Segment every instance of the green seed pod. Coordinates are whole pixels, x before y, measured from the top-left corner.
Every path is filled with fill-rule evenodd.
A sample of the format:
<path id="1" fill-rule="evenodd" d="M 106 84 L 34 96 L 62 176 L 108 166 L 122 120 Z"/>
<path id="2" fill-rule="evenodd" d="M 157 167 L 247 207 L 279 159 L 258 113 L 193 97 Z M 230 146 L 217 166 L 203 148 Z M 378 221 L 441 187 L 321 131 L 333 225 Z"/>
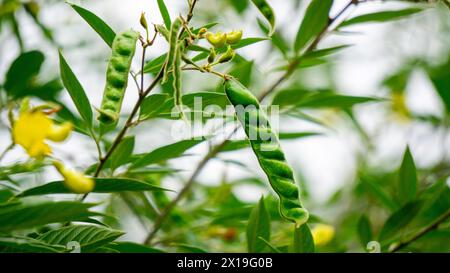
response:
<path id="1" fill-rule="evenodd" d="M 147 21 L 145 17 L 145 13 L 143 12 L 141 13 L 140 22 L 141 26 L 145 29 L 148 30 L 148 25 Z"/>
<path id="2" fill-rule="evenodd" d="M 175 106 L 177 106 L 179 110 L 182 117 L 185 115 L 183 115 L 182 106 L 182 89 L 181 91 L 182 85 L 182 76 L 181 61 L 184 48 L 181 42 L 177 46 L 172 66 L 173 68 L 173 78 L 174 100 Z"/>
<path id="3" fill-rule="evenodd" d="M 173 23 L 172 22 L 169 39 L 169 44 L 170 48 L 168 53 L 167 55 L 163 78 L 162 83 L 168 82 L 167 81 L 169 76 L 169 72 L 171 67 L 173 63 L 174 57 L 176 53 L 178 41 L 178 34 L 180 29 L 182 25 L 182 21 L 180 17 L 177 17 Z"/>
<path id="4" fill-rule="evenodd" d="M 239 31 L 234 31 L 227 33 L 227 44 L 235 44 L 239 42 L 242 38 L 243 32 L 242 30 L 237 30 Z"/>
<path id="5" fill-rule="evenodd" d="M 265 122 L 268 120 L 265 113 L 260 107 L 258 100 L 252 95 L 250 91 L 236 80 L 232 78 L 225 81 L 225 92 L 230 102 L 235 108 L 238 118 L 242 124 L 246 133 L 249 138 L 253 150 L 258 159 L 260 165 L 267 176 L 271 186 L 280 198 L 280 203 L 279 207 L 282 217 L 294 223 L 298 227 L 307 222 L 309 215 L 308 211 L 302 207 L 299 197 L 299 190 L 295 182 L 292 170 L 288 164 L 282 151 L 277 137 L 272 131 L 269 124 Z M 270 135 L 270 139 L 260 137 L 261 131 Z M 256 117 L 258 122 L 254 122 Z"/>
<path id="6" fill-rule="evenodd" d="M 101 107 L 99 110 L 100 114 L 98 120 L 105 125 L 109 125 L 114 124 L 118 120 L 120 113 L 122 102 L 128 82 L 128 76 L 131 64 L 135 51 L 137 41 L 139 37 L 139 33 L 132 30 L 130 30 L 116 35 L 112 45 L 112 52 L 106 74 L 106 85 L 104 91 Z"/>
<path id="7" fill-rule="evenodd" d="M 232 46 L 228 46 L 228 48 L 226 52 L 220 56 L 218 60 L 217 59 L 217 63 L 225 63 L 231 61 L 235 56 L 235 51 L 230 47 Z"/>

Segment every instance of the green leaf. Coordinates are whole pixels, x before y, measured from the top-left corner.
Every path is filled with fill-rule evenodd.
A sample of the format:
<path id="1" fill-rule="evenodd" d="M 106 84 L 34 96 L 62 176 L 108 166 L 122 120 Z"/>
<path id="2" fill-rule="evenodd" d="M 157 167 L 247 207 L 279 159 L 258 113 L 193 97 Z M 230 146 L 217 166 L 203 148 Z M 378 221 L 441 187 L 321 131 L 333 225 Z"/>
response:
<path id="1" fill-rule="evenodd" d="M 388 218 L 381 230 L 379 236 L 379 241 L 383 243 L 389 243 L 393 240 L 397 239 L 402 236 L 404 232 L 404 228 L 412 221 L 420 210 L 423 202 L 410 202 L 394 213 Z"/>
<path id="2" fill-rule="evenodd" d="M 45 58 L 42 52 L 34 50 L 36 51 L 24 52 L 17 57 L 12 63 L 9 68 L 6 74 L 5 81 L 3 86 L 9 95 L 16 98 L 26 91 L 32 84 L 34 79 L 38 75 Z"/>
<path id="3" fill-rule="evenodd" d="M 270 239 L 270 215 L 266 209 L 263 196 L 261 197 L 258 203 L 251 212 L 248 222 L 246 234 L 247 236 L 248 253 L 260 253 L 266 251 L 266 244 L 259 238 L 262 238 L 267 241 L 271 240 Z"/>
<path id="4" fill-rule="evenodd" d="M 384 11 L 361 15 L 347 20 L 343 22 L 339 26 L 339 28 L 357 24 L 373 22 L 384 22 L 401 19 L 401 18 L 420 12 L 424 10 L 421 8 L 407 8 L 402 10 L 390 11 Z"/>
<path id="5" fill-rule="evenodd" d="M 69 226 L 49 231 L 37 237 L 36 239 L 43 242 L 53 245 L 57 245 L 66 246 L 70 242 L 77 242 L 81 248 L 81 252 L 88 252 L 107 244 L 115 240 L 124 234 L 124 232 L 110 229 L 106 228 L 89 225 L 75 225 L 73 226 Z"/>
<path id="6" fill-rule="evenodd" d="M 417 179 L 416 168 L 413 157 L 412 156 L 409 147 L 407 147 L 404 154 L 402 162 L 400 167 L 399 174 L 398 195 L 402 203 L 403 204 L 414 200 L 416 196 L 418 183 Z"/>
<path id="7" fill-rule="evenodd" d="M 377 182 L 369 180 L 368 178 L 364 176 L 360 178 L 363 185 L 366 191 L 368 192 L 374 197 L 383 205 L 391 211 L 395 211 L 399 208 L 399 204 L 397 204 L 395 200 L 393 200 Z"/>
<path id="8" fill-rule="evenodd" d="M 315 50 L 306 53 L 302 56 L 301 57 L 301 62 L 306 61 L 312 59 L 316 59 L 325 57 L 336 53 L 342 50 L 352 46 L 353 45 L 342 45 L 338 46 Z"/>
<path id="9" fill-rule="evenodd" d="M 116 35 L 115 33 L 103 20 L 93 13 L 79 6 L 70 3 L 71 7 L 94 29 L 106 43 L 110 48 Z"/>
<path id="10" fill-rule="evenodd" d="M 164 2 L 164 0 L 157 0 L 158 6 L 162 17 L 164 21 L 165 26 L 169 31 L 171 27 L 171 20 L 170 15 L 166 6 Z"/>
<path id="11" fill-rule="evenodd" d="M 179 252 L 184 253 L 208 253 L 208 251 L 202 248 L 195 246 L 187 244 L 173 244 L 173 246 L 176 246 L 179 250 Z"/>
<path id="12" fill-rule="evenodd" d="M 145 98 L 140 108 L 140 110 L 139 119 L 142 120 L 149 119 L 157 116 L 161 111 L 159 110 L 163 109 L 163 107 L 169 98 L 169 94 L 154 94 Z"/>
<path id="13" fill-rule="evenodd" d="M 155 248 L 131 242 L 115 242 L 108 245 L 108 248 L 111 248 L 121 253 L 164 253 L 165 251 Z"/>
<path id="14" fill-rule="evenodd" d="M 304 224 L 298 228 L 295 228 L 294 233 L 294 238 L 292 248 L 292 252 L 297 253 L 314 253 L 315 251 L 315 247 L 313 238 L 310 230 L 308 224 Z"/>
<path id="15" fill-rule="evenodd" d="M 273 10 L 266 0 L 252 0 L 252 1 L 254 4 L 269 23 L 271 28 L 269 32 L 269 36 L 270 36 L 274 33 L 275 29 L 275 15 Z"/>
<path id="16" fill-rule="evenodd" d="M 89 211 L 89 209 L 95 205 L 93 204 L 74 202 L 51 202 L 46 203 L 27 205 L 18 205 L 4 208 L 0 206 L 0 232 L 6 232 L 31 228 L 53 223 L 59 223 L 71 221 L 82 221 L 89 217 L 98 215 L 98 213 Z"/>
<path id="17" fill-rule="evenodd" d="M 60 68 L 60 72 L 63 83 L 65 87 L 69 93 L 77 109 L 81 116 L 89 126 L 92 126 L 92 119 L 93 115 L 90 103 L 82 86 L 62 55 L 61 51 L 59 52 Z"/>
<path id="18" fill-rule="evenodd" d="M 322 93 L 317 93 L 309 96 L 302 100 L 297 104 L 298 107 L 303 108 L 340 108 L 338 109 L 350 108 L 357 104 L 380 101 L 380 98 L 368 97 L 362 97 L 354 96 L 340 95 L 335 93 L 327 92 L 320 92 Z"/>
<path id="19" fill-rule="evenodd" d="M 267 247 L 274 253 L 283 253 L 280 250 L 268 242 L 268 241 L 261 237 L 258 237 L 258 239 L 259 239 L 263 242 L 264 242 Z"/>
<path id="20" fill-rule="evenodd" d="M 371 240 L 372 242 L 372 230 L 370 222 L 366 215 L 362 215 L 358 222 L 358 226 L 357 227 L 359 239 L 362 246 L 365 249 L 367 245 Z"/>
<path id="21" fill-rule="evenodd" d="M 450 56 L 449 59 L 442 65 L 434 67 L 427 67 L 428 75 L 437 93 L 440 97 L 445 107 L 447 115 L 450 113 L 450 92 L 447 91 L 450 89 Z"/>
<path id="22" fill-rule="evenodd" d="M 329 20 L 329 13 L 333 3 L 333 0 L 312 0 L 311 4 L 307 8 L 305 15 L 297 33 L 294 46 L 295 51 L 298 53 L 308 44 L 315 38 L 327 27 Z"/>
<path id="23" fill-rule="evenodd" d="M 95 182 L 95 187 L 92 193 L 108 193 L 130 191 L 166 191 L 168 190 L 154 185 L 150 183 L 128 178 L 94 178 Z M 21 193 L 16 197 L 24 197 L 40 195 L 53 194 L 74 194 L 64 186 L 63 181 L 54 181 L 40 186 L 28 189 Z"/>
<path id="24" fill-rule="evenodd" d="M 111 155 L 110 159 L 108 161 L 110 168 L 114 170 L 119 167 L 129 162 L 129 159 L 133 153 L 135 142 L 135 138 L 134 136 L 130 136 L 122 139 L 118 146 L 113 152 Z"/>
<path id="25" fill-rule="evenodd" d="M 184 140 L 171 144 L 158 148 L 151 152 L 140 156 L 132 163 L 130 168 L 135 168 L 144 167 L 148 165 L 158 163 L 174 158 L 181 156 L 184 152 L 200 143 L 204 141 L 203 137 L 202 139 L 194 139 Z"/>
<path id="26" fill-rule="evenodd" d="M 151 61 L 146 63 L 144 67 L 144 73 L 149 73 L 154 74 L 158 73 L 161 69 L 167 57 L 167 54 L 163 54 L 155 58 Z"/>
<path id="27" fill-rule="evenodd" d="M 6 238 L 0 237 L 0 253 L 54 253 L 61 252 L 65 251 L 65 248 L 50 245 L 31 238 L 11 238 L 13 237 Z"/>

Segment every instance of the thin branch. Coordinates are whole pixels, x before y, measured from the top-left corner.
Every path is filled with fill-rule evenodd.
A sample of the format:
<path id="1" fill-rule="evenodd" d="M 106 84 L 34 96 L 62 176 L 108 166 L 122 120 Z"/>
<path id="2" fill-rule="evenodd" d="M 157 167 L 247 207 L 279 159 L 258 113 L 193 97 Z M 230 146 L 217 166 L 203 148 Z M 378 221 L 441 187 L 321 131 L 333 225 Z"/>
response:
<path id="1" fill-rule="evenodd" d="M 0 162 L 1 162 L 8 152 L 12 150 L 14 148 L 15 144 L 13 141 L 12 143 L 8 145 L 5 149 L 0 155 Z"/>
<path id="2" fill-rule="evenodd" d="M 391 249 L 388 251 L 392 253 L 399 251 L 413 242 L 419 239 L 429 232 L 434 230 L 438 228 L 440 224 L 441 224 L 447 220 L 450 216 L 450 208 L 446 213 L 441 216 L 428 226 L 424 228 L 416 234 L 407 240 L 403 242 L 401 242 L 397 245 Z"/>
<path id="3" fill-rule="evenodd" d="M 149 233 L 144 242 L 146 244 L 150 244 L 153 239 L 161 227 L 164 221 L 171 211 L 191 188 L 196 178 L 209 161 L 211 159 L 215 157 L 225 146 L 228 142 L 228 139 L 225 140 L 213 148 L 201 161 L 179 193 L 177 195 L 165 208 L 160 215 L 155 221 L 152 231 Z M 300 62 L 300 58 L 296 58 L 290 65 L 287 71 L 272 85 L 257 98 L 261 101 L 270 94 L 275 91 L 278 86 L 286 80 L 288 79 Z M 329 22 L 322 32 L 312 43 L 306 50 L 306 52 L 313 50 L 324 36 L 331 24 L 341 16 L 349 8 L 354 4 L 358 4 L 360 2 L 356 0 L 351 0 L 334 18 L 329 20 Z M 230 137 L 237 131 L 238 127 L 236 127 Z"/>

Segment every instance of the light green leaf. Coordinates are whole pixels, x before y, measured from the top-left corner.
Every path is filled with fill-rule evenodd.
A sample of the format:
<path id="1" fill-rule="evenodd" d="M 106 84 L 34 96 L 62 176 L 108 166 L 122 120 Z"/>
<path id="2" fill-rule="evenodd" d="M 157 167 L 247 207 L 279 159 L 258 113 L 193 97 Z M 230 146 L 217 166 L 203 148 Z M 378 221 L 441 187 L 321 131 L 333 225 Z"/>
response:
<path id="1" fill-rule="evenodd" d="M 60 72 L 63 83 L 76 107 L 81 116 L 88 125 L 92 127 L 92 119 L 93 115 L 90 103 L 82 86 L 62 55 L 61 51 L 59 52 L 60 68 Z"/>
<path id="2" fill-rule="evenodd" d="M 81 252 L 88 252 L 105 245 L 115 240 L 124 234 L 124 232 L 110 229 L 106 228 L 89 225 L 75 225 L 73 226 L 69 226 L 49 231 L 37 237 L 36 239 L 45 243 L 53 245 L 57 245 L 66 246 L 70 242 L 77 242 L 81 248 Z"/>
<path id="3" fill-rule="evenodd" d="M 274 33 L 275 29 L 275 15 L 273 10 L 266 0 L 252 0 L 252 1 L 254 4 L 269 23 L 271 28 L 268 35 L 270 36 Z"/>
<path id="4" fill-rule="evenodd" d="M 247 236 L 248 253 L 260 253 L 266 251 L 266 244 L 259 238 L 262 238 L 267 241 L 271 240 L 270 239 L 270 216 L 265 206 L 263 197 L 261 197 L 258 203 L 251 212 L 248 222 L 246 234 Z"/>
<path id="5" fill-rule="evenodd" d="M 398 196 L 403 204 L 414 200 L 416 196 L 417 192 L 418 183 L 417 179 L 416 168 L 413 157 L 408 146 L 405 151 L 401 165 L 399 171 Z"/>
<path id="6" fill-rule="evenodd" d="M 184 140 L 171 144 L 158 148 L 151 152 L 146 154 L 140 155 L 137 160 L 132 163 L 130 169 L 133 169 L 147 166 L 151 164 L 159 163 L 167 160 L 181 156 L 184 152 L 200 143 L 204 141 L 203 137 L 202 139 L 194 139 Z"/>
<path id="7" fill-rule="evenodd" d="M 165 191 L 168 190 L 154 185 L 150 183 L 128 178 L 94 178 L 95 182 L 95 187 L 92 193 L 108 193 L 128 191 Z M 63 181 L 54 181 L 40 186 L 25 190 L 25 191 L 18 195 L 18 197 L 24 197 L 40 195 L 53 194 L 74 194 L 64 186 Z"/>
<path id="8" fill-rule="evenodd" d="M 167 54 L 163 54 L 155 58 L 151 61 L 146 63 L 144 67 L 144 73 L 149 73 L 153 74 L 158 73 L 161 69 L 167 57 Z"/>
<path id="9" fill-rule="evenodd" d="M 295 228 L 294 233 L 294 238 L 292 248 L 292 252 L 295 253 L 314 253 L 315 251 L 315 247 L 313 238 L 310 230 L 308 224 L 304 224 L 298 228 Z"/>
<path id="10" fill-rule="evenodd" d="M 116 35 L 114 31 L 100 18 L 96 15 L 88 10 L 74 4 L 69 3 L 74 10 L 95 30 L 106 43 L 110 48 Z"/>
<path id="11" fill-rule="evenodd" d="M 397 20 L 410 15 L 423 11 L 425 9 L 419 8 L 407 8 L 402 10 L 390 11 L 384 11 L 361 15 L 347 20 L 343 22 L 339 25 L 339 28 L 357 24 L 373 22 L 386 22 L 388 21 Z"/>
<path id="12" fill-rule="evenodd" d="M 164 0 L 157 0 L 158 6 L 162 17 L 164 21 L 165 26 L 169 31 L 171 27 L 171 20 L 170 15 L 166 6 L 164 2 Z"/>
<path id="13" fill-rule="evenodd" d="M 298 53 L 315 38 L 327 27 L 329 20 L 329 13 L 331 8 L 333 4 L 333 0 L 312 0 L 311 4 L 307 8 L 305 15 L 297 33 L 294 46 L 295 51 Z"/>

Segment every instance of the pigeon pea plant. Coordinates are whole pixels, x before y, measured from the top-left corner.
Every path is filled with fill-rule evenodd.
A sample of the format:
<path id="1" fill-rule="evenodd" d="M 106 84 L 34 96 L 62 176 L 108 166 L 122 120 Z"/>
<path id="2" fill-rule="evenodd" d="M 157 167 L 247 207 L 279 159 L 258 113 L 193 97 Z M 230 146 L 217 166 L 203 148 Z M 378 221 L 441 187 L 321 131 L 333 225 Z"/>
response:
<path id="1" fill-rule="evenodd" d="M 208 3 L 197 0 L 187 0 L 187 13 L 171 18 L 166 1 L 156 0 L 164 22 L 150 24 L 144 12 L 139 19 L 141 29 L 125 29 L 117 33 L 103 20 L 92 12 L 78 5 L 68 4 L 110 47 L 110 55 L 101 105 L 93 107 L 82 85 L 66 60 L 62 48 L 59 52 L 60 78 L 46 83 L 35 81 L 45 57 L 39 50 L 26 51 L 16 13 L 24 8 L 52 44 L 56 44 L 51 31 L 41 23 L 39 15 L 40 6 L 34 1 L 7 0 L 0 4 L 0 23 L 9 22 L 22 52 L 7 70 L 1 92 L 1 110 L 5 115 L 5 125 L 11 142 L 0 155 L 0 252 L 70 252 L 75 241 L 83 252 L 215 252 L 229 251 L 272 252 L 371 251 L 365 247 L 377 242 L 384 253 L 409 250 L 428 251 L 424 238 L 449 235 L 450 195 L 444 176 L 439 174 L 446 164 L 435 171 L 433 183 L 424 182 L 429 176 L 418 176 L 411 150 L 406 150 L 400 168 L 396 174 L 384 173 L 373 174 L 363 168 L 351 202 L 366 203 L 360 200 L 372 195 L 386 207 L 389 215 L 381 220 L 374 218 L 378 226 L 370 222 L 379 208 L 370 216 L 362 214 L 362 210 L 353 211 L 345 216 L 359 221 L 350 224 L 327 221 L 314 214 L 314 202 L 309 199 L 306 183 L 296 178 L 295 169 L 286 158 L 281 145 L 283 140 L 317 135 L 317 132 L 278 133 L 270 126 L 263 103 L 271 98 L 270 104 L 281 106 L 281 114 L 321 124 L 318 120 L 304 113 L 303 109 L 333 108 L 350 119 L 363 138 L 368 138 L 352 112 L 352 106 L 370 102 L 384 104 L 387 100 L 376 97 L 349 96 L 330 91 L 303 91 L 296 87 L 281 89 L 282 85 L 290 84 L 304 68 L 326 64 L 330 56 L 350 47 L 346 44 L 323 48 L 320 43 L 332 34 L 345 33 L 348 27 L 372 22 L 379 23 L 401 19 L 432 9 L 445 9 L 446 1 L 409 1 L 407 8 L 350 16 L 351 12 L 370 0 L 349 0 L 341 8 L 332 0 L 309 0 L 292 46 L 284 37 L 284 33 L 276 25 L 276 12 L 266 0 L 238 1 L 223 1 L 240 13 L 252 7 L 259 11 L 258 25 L 265 37 L 247 37 L 245 29 L 225 31 L 228 27 L 210 23 L 203 25 L 194 25 L 198 7 Z M 190 108 L 195 97 L 202 98 L 207 104 L 232 106 L 240 123 L 224 141 L 214 142 L 208 137 L 185 139 L 143 154 L 134 154 L 136 128 L 154 118 L 168 118 L 168 113 L 176 111 L 170 118 L 190 123 Z M 248 148 L 252 148 L 254 157 L 267 177 L 228 181 L 225 174 L 222 185 L 213 187 L 196 183 L 199 175 L 208 163 L 223 153 Z M 282 58 L 278 67 L 279 78 L 262 82 L 266 89 L 251 93 L 252 63 L 239 54 L 239 49 L 261 42 L 268 43 Z M 91 139 L 97 149 L 96 162 L 82 171 L 69 168 L 68 163 L 54 154 L 54 143 L 69 139 L 71 132 Z M 160 182 L 168 176 L 178 177 L 177 170 L 170 167 L 168 160 L 180 157 L 189 149 L 205 141 L 210 141 L 209 150 L 196 166 L 181 188 L 173 193 Z M 403 76 L 412 72 L 411 66 L 386 80 L 385 84 L 392 89 L 393 111 L 412 119 L 402 96 L 407 80 Z M 214 92 L 183 93 L 183 80 L 190 71 L 221 82 Z M 269 189 L 269 195 L 261 197 L 256 205 L 243 202 L 234 193 L 235 187 L 248 184 Z M 131 212 L 142 225 L 145 233 L 142 241 L 125 241 L 123 216 Z M 450 88 L 448 70 L 444 67 L 425 67 L 437 88 Z M 121 103 L 129 90 L 129 77 L 135 84 L 139 94 L 130 113 L 123 111 Z M 56 170 L 62 179 L 51 182 L 38 180 L 39 185 L 30 186 L 27 180 L 49 168 Z M 148 61 L 147 55 L 157 40 L 167 42 L 167 52 Z M 3 164 L 3 160 L 17 146 L 26 151 L 27 156 L 12 164 Z M 63 86 L 67 91 L 78 113 L 73 113 L 58 97 Z M 389 195 L 378 181 L 394 181 L 396 195 Z M 229 139 L 239 130 L 243 130 L 249 139 L 237 140 Z M 104 203 L 87 202 L 90 195 L 107 197 Z M 135 72 L 132 62 L 140 59 L 139 71 Z M 50 198 L 54 194 L 71 197 L 67 199 Z M 448 102 L 448 97 L 442 92 L 441 97 Z M 259 120 L 257 124 L 250 123 L 252 118 Z M 229 160 L 228 164 L 243 165 Z M 349 239 L 347 234 L 359 234 Z M 147 86 L 145 78 L 151 79 Z"/>

